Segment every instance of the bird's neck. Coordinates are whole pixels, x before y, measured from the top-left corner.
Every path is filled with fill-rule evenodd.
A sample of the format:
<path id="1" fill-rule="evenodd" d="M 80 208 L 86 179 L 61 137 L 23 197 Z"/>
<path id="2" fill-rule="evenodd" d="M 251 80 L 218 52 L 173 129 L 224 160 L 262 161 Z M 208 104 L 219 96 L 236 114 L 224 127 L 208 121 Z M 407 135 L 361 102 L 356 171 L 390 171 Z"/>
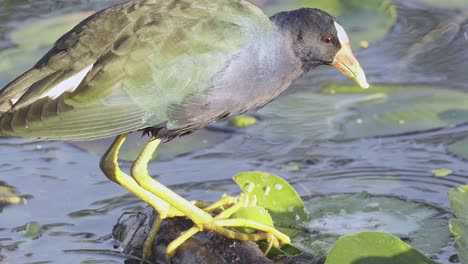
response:
<path id="1" fill-rule="evenodd" d="M 277 43 L 279 43 L 283 46 L 282 48 L 288 55 L 289 61 L 294 64 L 298 65 L 301 70 L 298 74 L 299 76 L 308 71 L 320 65 L 314 65 L 309 63 L 305 65 L 304 61 L 299 58 L 297 52 L 294 48 L 294 41 L 296 37 L 293 30 L 291 28 L 291 17 L 290 12 L 283 12 L 273 15 L 270 19 L 275 31 L 276 36 L 274 37 L 278 40 Z"/>

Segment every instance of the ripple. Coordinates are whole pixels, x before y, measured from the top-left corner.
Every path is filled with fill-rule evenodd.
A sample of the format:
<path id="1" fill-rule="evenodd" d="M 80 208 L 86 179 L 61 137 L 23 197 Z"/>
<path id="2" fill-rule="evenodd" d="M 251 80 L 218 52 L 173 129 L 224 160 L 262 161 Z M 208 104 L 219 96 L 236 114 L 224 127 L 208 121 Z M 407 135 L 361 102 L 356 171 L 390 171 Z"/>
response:
<path id="1" fill-rule="evenodd" d="M 229 177 L 238 172 L 248 170 L 265 170 L 286 177 L 302 195 L 342 195 L 367 191 L 376 197 L 400 200 L 407 204 L 417 204 L 441 211 L 442 216 L 435 214 L 430 217 L 433 221 L 446 218 L 449 207 L 447 193 L 449 189 L 468 182 L 468 170 L 465 161 L 447 153 L 446 146 L 466 136 L 467 128 L 461 126 L 386 137 L 338 141 L 332 140 L 329 118 L 337 113 L 337 101 L 313 92 L 321 90 L 328 79 L 345 80 L 334 70 L 317 69 L 297 82 L 287 95 L 261 111 L 259 125 L 236 133 L 227 133 L 214 144 L 198 148 L 196 152 L 188 151 L 169 156 L 166 162 L 151 163 L 151 169 L 161 175 L 159 179 L 186 197 L 215 201 L 224 193 L 236 194 L 239 190 Z M 97 253 L 86 253 L 80 249 L 113 248 L 107 236 L 112 225 L 124 210 L 133 210 L 145 204 L 117 186 L 104 181 L 98 166 L 98 157 L 59 142 L 40 143 L 36 141 L 0 138 L 1 156 L 0 172 L 2 180 L 16 187 L 19 193 L 30 193 L 36 197 L 25 205 L 2 208 L 0 234 L 1 258 L 22 263 L 54 260 L 61 263 L 84 261 L 110 263 L 114 260 Z M 397 20 L 386 37 L 357 54 L 372 83 L 420 84 L 468 90 L 468 55 L 466 51 L 468 24 L 465 13 L 453 9 L 431 8 L 413 1 L 394 0 L 398 13 Z M 40 0 L 0 9 L 0 19 L 11 21 L 0 28 L 0 47 L 11 45 L 1 37 L 2 31 L 16 27 L 15 23 L 30 17 L 35 19 L 55 8 L 61 13 L 101 7 L 119 1 L 57 1 Z M 25 240 L 21 232 L 10 232 L 19 223 L 26 223 L 37 220 L 46 230 L 38 240 Z M 453 169 L 453 174 L 443 178 L 434 177 L 430 171 L 442 168 Z M 352 214 L 366 229 L 365 221 L 371 219 L 365 214 Z M 334 212 L 335 224 L 343 223 L 346 218 Z M 54 227 L 48 228 L 48 223 L 67 223 Z M 73 255 L 65 251 L 78 249 Z M 33 13 L 28 6 L 32 4 L 35 8 Z M 415 227 L 415 219 L 408 226 Z"/>
<path id="2" fill-rule="evenodd" d="M 421 203 L 394 196 L 376 196 L 364 192 L 351 194 L 329 194 L 325 196 L 311 196 L 303 199 L 310 214 L 310 220 L 299 225 L 310 232 L 299 231 L 299 238 L 293 239 L 303 246 L 314 249 L 318 247 L 326 251 L 339 236 L 370 230 L 388 232 L 404 238 L 406 242 L 410 244 L 427 255 L 448 261 L 448 255 L 455 253 L 452 248 L 448 253 L 440 248 L 447 248 L 451 243 L 451 233 L 447 230 L 448 218 L 452 215 L 444 210 L 426 203 Z"/>

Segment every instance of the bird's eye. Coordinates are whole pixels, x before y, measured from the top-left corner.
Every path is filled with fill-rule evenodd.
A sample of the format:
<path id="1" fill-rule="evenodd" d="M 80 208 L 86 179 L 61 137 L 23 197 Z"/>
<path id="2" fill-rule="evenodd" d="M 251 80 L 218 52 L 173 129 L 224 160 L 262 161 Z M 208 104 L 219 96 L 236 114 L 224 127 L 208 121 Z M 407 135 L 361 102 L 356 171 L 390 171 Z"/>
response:
<path id="1" fill-rule="evenodd" d="M 334 40 L 333 37 L 329 36 L 331 35 L 325 35 L 327 36 L 323 36 L 321 40 L 324 44 L 328 45 L 332 45 L 334 44 Z"/>

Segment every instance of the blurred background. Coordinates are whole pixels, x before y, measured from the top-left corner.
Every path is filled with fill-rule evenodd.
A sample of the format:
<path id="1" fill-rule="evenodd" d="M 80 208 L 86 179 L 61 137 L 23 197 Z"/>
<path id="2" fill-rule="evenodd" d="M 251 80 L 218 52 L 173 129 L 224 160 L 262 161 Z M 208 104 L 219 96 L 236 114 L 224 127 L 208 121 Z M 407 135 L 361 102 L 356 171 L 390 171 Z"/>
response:
<path id="1" fill-rule="evenodd" d="M 257 121 L 251 126 L 242 129 L 224 122 L 162 146 L 150 170 L 157 179 L 189 199 L 216 201 L 223 193 L 234 194 L 240 192 L 231 177 L 240 171 L 261 170 L 280 175 L 292 184 L 304 198 L 311 215 L 311 221 L 299 224 L 295 242 L 314 254 L 325 255 L 338 236 L 368 230 L 378 230 L 393 233 L 439 263 L 453 263 L 455 251 L 447 222 L 451 215 L 447 193 L 451 188 L 468 183 L 468 115 L 468 10 L 465 0 L 251 0 L 268 14 L 300 7 L 319 7 L 336 16 L 348 31 L 357 57 L 367 74 L 371 89 L 363 90 L 355 86 L 334 69 L 326 67 L 317 69 L 297 81 L 284 95 L 253 115 Z M 100 156 L 109 145 L 112 139 L 89 142 L 42 142 L 20 139 L 0 138 L 0 262 L 11 263 L 122 263 L 124 258 L 111 254 L 120 244 L 111 237 L 112 227 L 122 213 L 142 209 L 145 204 L 105 178 L 98 166 Z M 33 64 L 50 49 L 53 42 L 77 23 L 96 11 L 123 1 L 105 0 L 0 0 L 0 84 L 1 88 Z M 123 160 L 132 160 L 147 139 L 135 132 L 125 147 Z M 124 162 L 123 167 L 128 168 L 130 164 Z"/>

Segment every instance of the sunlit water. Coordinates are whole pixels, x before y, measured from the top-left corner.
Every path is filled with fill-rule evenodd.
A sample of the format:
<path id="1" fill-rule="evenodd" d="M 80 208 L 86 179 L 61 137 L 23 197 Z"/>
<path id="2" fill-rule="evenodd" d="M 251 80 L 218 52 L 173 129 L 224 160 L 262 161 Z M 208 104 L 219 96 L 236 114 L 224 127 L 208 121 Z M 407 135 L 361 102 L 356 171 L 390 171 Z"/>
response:
<path id="1" fill-rule="evenodd" d="M 417 242 L 415 246 L 441 263 L 449 263 L 448 257 L 455 254 L 446 221 L 451 217 L 447 193 L 451 188 L 468 183 L 468 163 L 449 152 L 447 147 L 468 136 L 467 129 L 461 124 L 468 121 L 468 117 L 457 115 L 452 125 L 442 125 L 425 116 L 441 116 L 452 111 L 438 112 L 430 107 L 420 113 L 408 112 L 402 120 L 411 120 L 408 115 L 416 115 L 422 123 L 422 129 L 401 130 L 405 122 L 386 127 L 382 136 L 377 118 L 369 125 L 364 111 L 379 111 L 385 100 L 396 107 L 403 107 L 401 103 L 406 95 L 415 97 L 414 104 L 420 104 L 418 96 L 422 98 L 421 88 L 400 92 L 403 96 L 388 99 L 377 97 L 377 101 L 367 106 L 367 102 L 376 96 L 340 94 L 332 95 L 319 92 L 329 80 L 345 81 L 335 70 L 318 69 L 300 80 L 283 96 L 257 113 L 260 121 L 256 126 L 244 130 L 228 128 L 224 123 L 216 125 L 216 129 L 203 132 L 163 146 L 162 161 L 151 164 L 150 170 L 157 179 L 187 198 L 214 201 L 224 193 L 235 194 L 239 190 L 230 178 L 238 172 L 249 170 L 263 170 L 283 176 L 314 206 L 317 198 L 325 209 L 343 205 L 339 210 L 320 214 L 306 227 L 321 232 L 310 237 L 309 244 L 317 238 L 328 242 L 323 233 L 339 235 L 372 229 L 390 232 Z M 119 244 L 110 237 L 112 226 L 123 212 L 133 211 L 146 205 L 106 179 L 98 169 L 99 155 L 105 149 L 106 143 L 99 142 L 70 144 L 65 142 L 38 142 L 16 139 L 0 139 L 0 182 L 15 187 L 18 194 L 27 196 L 27 203 L 0 209 L 0 262 L 11 263 L 123 263 L 123 258 L 102 253 L 74 252 L 74 250 L 115 250 Z M 398 16 L 395 24 L 384 38 L 357 53 L 371 83 L 400 85 L 413 84 L 430 86 L 441 91 L 454 91 L 463 96 L 468 87 L 468 54 L 466 50 L 468 43 L 468 11 L 462 9 L 435 7 L 416 2 L 394 0 Z M 65 13 L 96 10 L 120 1 L 6 1 L 0 2 L 0 48 L 11 48 L 10 32 L 30 21 L 48 19 Z M 372 197 L 362 198 L 376 213 L 369 213 L 366 208 L 344 203 L 340 195 L 351 194 L 362 196 L 361 192 L 371 193 Z M 442 226 L 438 241 L 419 239 L 419 234 L 426 234 L 423 229 L 432 230 L 435 225 Z M 43 228 L 36 238 L 25 237 L 25 227 L 32 222 L 38 222 Z M 446 168 L 454 171 L 446 177 L 435 177 L 432 171 Z M 126 151 L 130 153 L 138 152 L 137 135 Z M 13 77 L 19 73 L 13 70 L 5 75 Z M 359 28 L 354 28 L 351 35 L 359 33 Z M 4 84 L 10 80 L 5 77 L 0 82 Z M 359 138 L 361 131 L 369 137 Z M 371 130 L 359 131 L 365 125 Z M 128 169 L 129 164 L 123 163 L 123 168 Z M 452 106 L 458 111 L 463 107 Z"/>

